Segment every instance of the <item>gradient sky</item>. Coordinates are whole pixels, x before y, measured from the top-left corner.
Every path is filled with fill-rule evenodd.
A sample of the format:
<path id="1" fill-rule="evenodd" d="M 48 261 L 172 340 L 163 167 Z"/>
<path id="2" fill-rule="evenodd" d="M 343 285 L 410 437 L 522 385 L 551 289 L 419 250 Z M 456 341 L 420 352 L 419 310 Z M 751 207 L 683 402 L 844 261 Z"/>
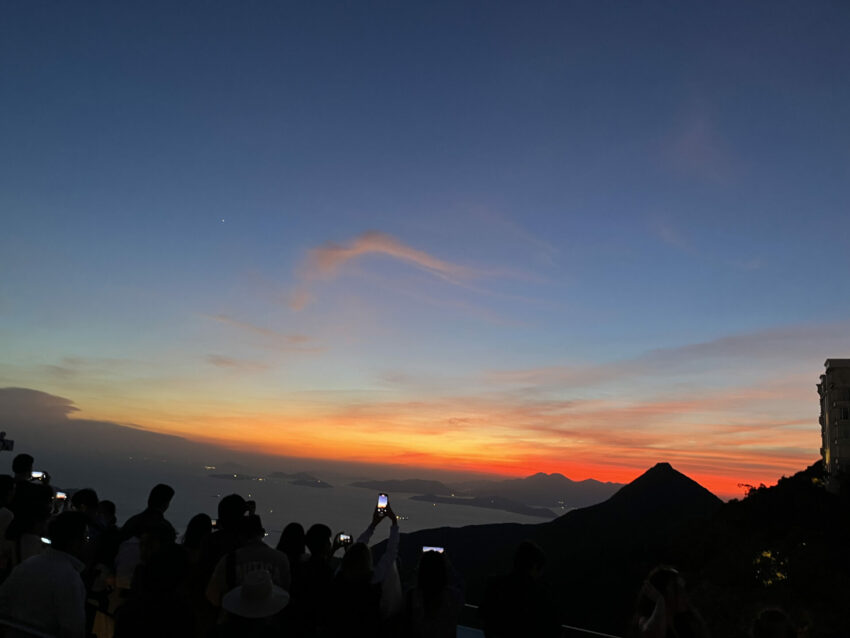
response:
<path id="1" fill-rule="evenodd" d="M 0 19 L 0 385 L 37 389 L 73 400 L 81 416 L 288 455 L 520 474 L 559 471 L 574 479 L 628 480 L 656 461 L 668 461 L 723 496 L 740 494 L 737 483 L 771 482 L 814 461 L 820 448 L 816 383 L 825 358 L 850 356 L 850 5 L 845 2 L 445 2 L 3 3 Z"/>

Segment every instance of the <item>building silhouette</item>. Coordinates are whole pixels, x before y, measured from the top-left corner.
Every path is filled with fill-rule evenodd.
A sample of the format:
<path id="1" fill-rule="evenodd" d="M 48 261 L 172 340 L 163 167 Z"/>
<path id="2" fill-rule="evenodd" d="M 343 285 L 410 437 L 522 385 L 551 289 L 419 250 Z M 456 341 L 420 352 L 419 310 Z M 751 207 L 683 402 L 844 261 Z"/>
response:
<path id="1" fill-rule="evenodd" d="M 821 454 L 825 471 L 828 475 L 830 488 L 837 489 L 839 478 L 843 475 L 850 475 L 850 359 L 827 359 L 825 363 L 825 373 L 821 375 L 820 382 L 817 386 L 820 398 L 821 413 L 819 419 L 822 435 Z"/>

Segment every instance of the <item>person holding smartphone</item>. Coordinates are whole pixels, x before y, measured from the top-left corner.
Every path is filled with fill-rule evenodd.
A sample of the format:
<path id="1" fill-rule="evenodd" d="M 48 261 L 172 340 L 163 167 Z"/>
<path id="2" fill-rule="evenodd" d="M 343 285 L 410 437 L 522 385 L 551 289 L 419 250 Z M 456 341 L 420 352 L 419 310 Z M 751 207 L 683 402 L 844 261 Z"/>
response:
<path id="1" fill-rule="evenodd" d="M 376 528 L 385 518 L 391 521 L 390 533 L 385 553 L 374 567 L 371 579 L 372 583 L 383 583 L 390 572 L 394 567 L 398 552 L 399 530 L 397 517 L 389 505 L 387 494 L 381 493 L 378 497 L 378 502 L 373 513 L 372 522 L 361 534 L 354 545 L 349 549 L 349 554 L 359 544 L 367 546 Z M 371 563 L 371 551 L 369 557 Z"/>
<path id="2" fill-rule="evenodd" d="M 329 619 L 331 635 L 360 636 L 372 638 L 379 633 L 382 625 L 401 610 L 403 603 L 399 576 L 395 566 L 400 535 L 397 517 L 390 506 L 386 494 L 381 494 L 369 525 L 348 550 L 342 560 L 340 570 L 334 580 L 331 593 L 334 609 Z M 384 553 L 374 565 L 372 555 L 368 545 L 376 529 L 385 518 L 391 521 L 389 537 Z"/>

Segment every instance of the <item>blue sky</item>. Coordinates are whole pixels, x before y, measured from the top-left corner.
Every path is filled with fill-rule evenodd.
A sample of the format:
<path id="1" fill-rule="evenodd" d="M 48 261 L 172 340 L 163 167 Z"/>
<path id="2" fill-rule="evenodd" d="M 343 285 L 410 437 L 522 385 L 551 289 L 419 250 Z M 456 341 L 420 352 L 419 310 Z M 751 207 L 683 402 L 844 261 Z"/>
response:
<path id="1" fill-rule="evenodd" d="M 622 401 L 637 407 L 773 384 L 801 388 L 792 406 L 766 399 L 724 409 L 718 398 L 709 418 L 688 402 L 673 414 L 682 423 L 761 423 L 766 441 L 783 415 L 799 422 L 799 433 L 777 438 L 765 479 L 818 454 L 817 403 L 812 388 L 824 359 L 848 354 L 847 236 L 850 229 L 850 48 L 846 45 L 850 8 L 845 3 L 729 2 L 694 5 L 663 3 L 184 3 L 107 4 L 9 3 L 0 10 L 0 272 L 0 384 L 41 389 L 75 400 L 83 414 L 192 435 L 210 415 L 261 419 L 304 454 L 350 457 L 299 435 L 291 412 L 344 432 L 340 439 L 368 448 L 369 436 L 330 417 L 364 405 L 392 404 L 403 422 L 412 405 L 426 404 L 434 437 L 461 406 L 488 400 L 487 420 L 538 401 Z M 569 414 L 552 420 L 549 440 L 534 439 L 522 418 L 489 438 L 447 442 L 447 459 L 480 445 L 553 448 L 551 468 L 570 474 Z M 638 441 L 599 472 L 631 471 L 658 451 Z M 742 474 L 747 467 L 684 455 L 679 461 L 708 476 Z M 421 441 L 399 437 L 399 459 L 421 450 Z M 591 471 L 593 453 L 575 446 L 576 467 Z M 546 459 L 524 457 L 503 471 L 524 471 Z M 641 371 L 603 381 L 616 368 Z M 751 441 L 732 450 L 752 456 Z"/>

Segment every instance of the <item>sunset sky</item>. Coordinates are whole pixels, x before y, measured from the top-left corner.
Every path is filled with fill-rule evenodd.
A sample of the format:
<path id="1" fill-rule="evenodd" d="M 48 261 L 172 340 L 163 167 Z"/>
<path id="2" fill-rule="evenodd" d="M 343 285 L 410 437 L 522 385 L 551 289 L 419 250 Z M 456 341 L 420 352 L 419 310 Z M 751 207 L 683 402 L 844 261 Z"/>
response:
<path id="1" fill-rule="evenodd" d="M 845 2 L 452 2 L 274 2 L 4 3 L 0 11 L 0 387 L 28 387 L 72 400 L 79 416 L 292 456 L 388 463 L 516 475 L 558 471 L 574 479 L 629 480 L 657 461 L 667 461 L 724 497 L 740 495 L 739 483 L 769 483 L 819 458 L 817 381 L 827 357 L 850 357 L 850 5 Z"/>

